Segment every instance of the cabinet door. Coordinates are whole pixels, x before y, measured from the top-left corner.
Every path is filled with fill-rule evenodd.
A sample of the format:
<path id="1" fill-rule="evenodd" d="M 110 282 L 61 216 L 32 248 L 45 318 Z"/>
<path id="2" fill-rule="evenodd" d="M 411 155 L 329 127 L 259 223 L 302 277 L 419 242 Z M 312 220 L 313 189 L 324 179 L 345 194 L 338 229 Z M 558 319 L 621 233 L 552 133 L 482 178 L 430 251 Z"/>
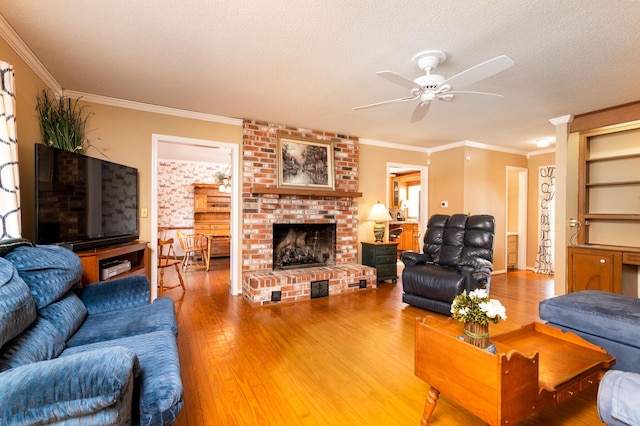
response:
<path id="1" fill-rule="evenodd" d="M 200 211 L 203 212 L 207 211 L 207 194 L 194 194 L 194 208 L 196 212 Z"/>
<path id="2" fill-rule="evenodd" d="M 620 294 L 622 291 L 622 279 L 621 275 L 622 263 L 622 253 L 617 251 L 602 250 L 581 248 L 569 248 L 569 291 L 574 292 L 584 290 L 597 290 L 611 292 Z"/>

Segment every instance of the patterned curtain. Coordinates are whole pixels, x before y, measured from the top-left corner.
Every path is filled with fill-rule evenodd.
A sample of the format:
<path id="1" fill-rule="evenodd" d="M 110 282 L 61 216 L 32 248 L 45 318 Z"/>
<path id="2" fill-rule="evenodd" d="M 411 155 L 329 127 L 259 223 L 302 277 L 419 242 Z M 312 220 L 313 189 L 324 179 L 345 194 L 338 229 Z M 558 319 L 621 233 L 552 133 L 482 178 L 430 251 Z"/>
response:
<path id="1" fill-rule="evenodd" d="M 16 134 L 15 99 L 14 72 L 13 68 L 10 64 L 0 61 L 1 92 L 0 113 L 0 240 L 15 238 L 21 237 L 21 216 L 18 165 L 18 148 Z"/>
<path id="2" fill-rule="evenodd" d="M 554 247 L 554 228 L 555 206 L 554 200 L 555 194 L 555 166 L 541 166 L 539 170 L 538 180 L 539 184 L 539 227 L 540 231 L 536 261 L 534 272 L 544 274 L 554 274 L 554 259 L 553 255 Z"/>

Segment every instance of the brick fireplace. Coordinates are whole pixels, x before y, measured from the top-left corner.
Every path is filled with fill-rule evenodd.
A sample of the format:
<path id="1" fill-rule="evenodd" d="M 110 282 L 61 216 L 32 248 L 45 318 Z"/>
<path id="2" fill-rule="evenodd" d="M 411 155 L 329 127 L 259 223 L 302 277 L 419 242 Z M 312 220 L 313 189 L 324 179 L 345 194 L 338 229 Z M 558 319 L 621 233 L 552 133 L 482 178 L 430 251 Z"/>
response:
<path id="1" fill-rule="evenodd" d="M 357 252 L 358 205 L 356 196 L 358 189 L 358 138 L 333 133 L 253 120 L 244 120 L 243 128 L 242 249 L 243 296 L 253 307 L 276 302 L 290 302 L 309 299 L 311 294 L 311 281 L 329 280 L 329 294 L 357 291 L 377 287 L 375 269 L 357 264 Z M 309 138 L 333 143 L 335 176 L 335 195 L 322 191 L 320 196 L 309 192 L 302 193 L 257 191 L 255 187 L 268 188 L 277 188 L 277 136 Z M 335 260 L 333 265 L 299 269 L 274 270 L 273 224 L 295 224 L 304 222 L 310 224 L 335 224 Z"/>

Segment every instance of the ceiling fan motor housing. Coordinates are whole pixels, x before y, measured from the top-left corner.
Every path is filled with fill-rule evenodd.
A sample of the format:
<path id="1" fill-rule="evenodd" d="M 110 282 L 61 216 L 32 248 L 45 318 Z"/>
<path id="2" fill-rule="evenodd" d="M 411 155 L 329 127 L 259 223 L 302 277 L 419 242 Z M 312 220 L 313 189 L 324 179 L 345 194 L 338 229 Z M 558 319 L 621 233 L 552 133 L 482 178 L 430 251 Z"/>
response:
<path id="1" fill-rule="evenodd" d="M 445 81 L 445 79 L 442 75 L 434 74 L 428 74 L 419 77 L 414 80 L 416 84 L 425 89 L 433 90 Z"/>

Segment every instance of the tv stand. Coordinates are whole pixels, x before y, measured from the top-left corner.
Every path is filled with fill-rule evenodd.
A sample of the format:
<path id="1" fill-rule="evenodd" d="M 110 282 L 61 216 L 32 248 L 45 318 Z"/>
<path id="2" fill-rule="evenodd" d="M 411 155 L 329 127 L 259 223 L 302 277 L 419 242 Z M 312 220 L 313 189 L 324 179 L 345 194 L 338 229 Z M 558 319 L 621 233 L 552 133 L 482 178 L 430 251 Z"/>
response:
<path id="1" fill-rule="evenodd" d="M 144 241 L 134 241 L 129 243 L 120 245 L 99 248 L 90 250 L 82 251 L 76 253 L 80 258 L 83 267 L 82 284 L 83 287 L 96 282 L 102 281 L 100 275 L 101 264 L 104 264 L 114 260 L 127 260 L 131 262 L 131 269 L 125 272 L 105 280 L 109 280 L 132 275 L 139 275 L 149 277 L 148 243 Z"/>

